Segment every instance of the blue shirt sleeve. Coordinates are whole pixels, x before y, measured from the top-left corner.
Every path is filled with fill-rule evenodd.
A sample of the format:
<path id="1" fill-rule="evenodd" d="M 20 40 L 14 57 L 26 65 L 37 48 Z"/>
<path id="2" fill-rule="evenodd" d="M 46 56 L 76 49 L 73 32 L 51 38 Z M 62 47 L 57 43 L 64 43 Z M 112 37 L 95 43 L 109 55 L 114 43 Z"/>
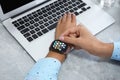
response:
<path id="1" fill-rule="evenodd" d="M 58 73 L 61 66 L 61 62 L 58 60 L 54 58 L 43 58 L 45 59 L 40 59 L 33 67 L 27 75 L 24 80 L 57 80 Z"/>
<path id="2" fill-rule="evenodd" d="M 120 61 L 120 41 L 118 42 L 114 42 L 114 48 L 113 53 L 111 59 L 117 60 Z"/>

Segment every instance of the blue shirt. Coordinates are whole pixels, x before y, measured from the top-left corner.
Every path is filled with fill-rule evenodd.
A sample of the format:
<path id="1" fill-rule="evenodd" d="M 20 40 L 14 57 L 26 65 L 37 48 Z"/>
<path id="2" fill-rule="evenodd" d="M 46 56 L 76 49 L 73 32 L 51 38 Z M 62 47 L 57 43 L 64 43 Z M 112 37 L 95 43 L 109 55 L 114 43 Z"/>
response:
<path id="1" fill-rule="evenodd" d="M 117 60 L 120 61 L 120 41 L 118 42 L 114 42 L 114 48 L 113 53 L 111 59 Z"/>
<path id="2" fill-rule="evenodd" d="M 43 58 L 45 59 L 40 59 L 33 67 L 27 75 L 25 79 L 23 80 L 57 80 L 58 73 L 60 69 L 61 65 L 60 61 L 56 60 L 58 59 L 50 58 Z M 120 42 L 114 42 L 114 48 L 113 53 L 111 59 L 119 60 L 120 62 Z"/>
<path id="3" fill-rule="evenodd" d="M 25 79 L 23 80 L 57 80 L 57 76 L 60 68 L 61 66 L 61 62 L 56 59 L 52 58 L 43 58 L 45 59 L 40 59 L 33 67 L 27 75 Z"/>

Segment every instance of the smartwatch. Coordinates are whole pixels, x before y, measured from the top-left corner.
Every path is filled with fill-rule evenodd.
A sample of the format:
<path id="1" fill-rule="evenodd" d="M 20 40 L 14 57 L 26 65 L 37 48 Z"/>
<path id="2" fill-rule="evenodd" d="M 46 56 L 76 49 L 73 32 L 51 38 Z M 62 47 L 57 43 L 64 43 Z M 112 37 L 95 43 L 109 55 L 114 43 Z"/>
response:
<path id="1" fill-rule="evenodd" d="M 51 51 L 57 52 L 58 53 L 63 54 L 67 51 L 68 47 L 68 44 L 62 41 L 58 40 L 54 40 L 51 45 L 49 49 Z"/>

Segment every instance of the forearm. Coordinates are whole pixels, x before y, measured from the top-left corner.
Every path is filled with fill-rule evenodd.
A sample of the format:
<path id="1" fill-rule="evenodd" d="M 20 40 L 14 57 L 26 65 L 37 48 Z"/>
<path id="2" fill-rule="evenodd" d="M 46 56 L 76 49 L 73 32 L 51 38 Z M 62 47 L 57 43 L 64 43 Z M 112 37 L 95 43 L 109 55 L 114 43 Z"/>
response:
<path id="1" fill-rule="evenodd" d="M 92 48 L 90 52 L 91 53 L 94 55 L 101 57 L 110 58 L 112 56 L 114 45 L 111 43 L 104 43 L 100 41 L 99 41 L 95 43 Z"/>
<path id="2" fill-rule="evenodd" d="M 46 57 L 46 58 L 41 59 L 37 61 L 37 62 L 33 67 L 29 73 L 30 74 L 26 76 L 25 80 L 30 80 L 28 79 L 33 80 L 33 79 L 37 80 L 45 80 L 43 79 L 48 80 L 51 78 L 53 80 L 57 80 L 57 75 L 59 72 L 60 66 L 61 68 L 61 63 L 65 60 L 66 56 L 67 55 L 57 53 L 52 51 L 50 51 Z M 37 77 L 36 76 L 40 77 L 37 79 L 36 79 Z M 51 76 L 48 76 L 49 75 Z"/>
<path id="3" fill-rule="evenodd" d="M 24 80 L 45 80 L 43 79 L 48 80 L 50 80 L 50 78 L 53 80 L 57 80 L 57 75 L 59 72 L 60 66 L 61 68 L 61 63 L 65 60 L 66 56 L 67 55 L 57 53 L 55 52 L 50 51 L 46 57 L 46 58 L 41 59 L 37 61 L 37 62 L 30 71 L 29 73 Z"/>

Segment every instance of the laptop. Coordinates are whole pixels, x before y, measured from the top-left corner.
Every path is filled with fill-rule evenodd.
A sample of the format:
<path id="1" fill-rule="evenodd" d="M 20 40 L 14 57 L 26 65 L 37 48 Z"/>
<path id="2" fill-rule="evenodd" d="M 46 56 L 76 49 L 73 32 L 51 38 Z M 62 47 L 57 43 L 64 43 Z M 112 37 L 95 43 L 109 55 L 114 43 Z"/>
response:
<path id="1" fill-rule="evenodd" d="M 47 54 L 49 50 L 49 47 L 51 43 L 54 39 L 54 34 L 57 23 L 60 17 L 64 15 L 64 13 L 69 12 L 74 13 L 77 17 L 77 23 L 83 23 L 92 33 L 94 35 L 105 29 L 107 27 L 114 23 L 115 21 L 114 19 L 100 8 L 93 3 L 92 4 L 91 0 L 0 0 L 0 19 L 2 23 L 9 32 L 19 43 L 29 54 L 36 62 L 39 59 L 44 58 Z"/>

